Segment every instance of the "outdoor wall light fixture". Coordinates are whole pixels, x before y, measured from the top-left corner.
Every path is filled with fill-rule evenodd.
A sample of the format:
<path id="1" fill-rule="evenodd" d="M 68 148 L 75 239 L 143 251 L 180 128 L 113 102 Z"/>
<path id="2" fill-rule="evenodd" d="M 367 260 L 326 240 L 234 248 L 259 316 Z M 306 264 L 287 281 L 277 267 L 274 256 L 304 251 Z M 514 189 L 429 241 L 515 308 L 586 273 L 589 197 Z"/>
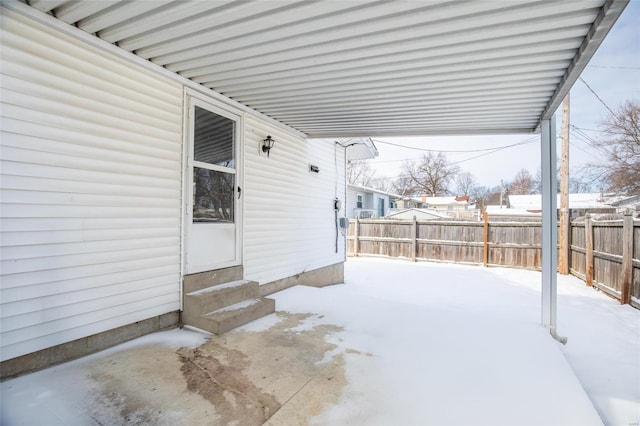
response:
<path id="1" fill-rule="evenodd" d="M 269 157 L 270 151 L 273 146 L 275 142 L 269 134 L 267 138 L 262 141 L 262 152 L 266 152 L 268 157 Z"/>

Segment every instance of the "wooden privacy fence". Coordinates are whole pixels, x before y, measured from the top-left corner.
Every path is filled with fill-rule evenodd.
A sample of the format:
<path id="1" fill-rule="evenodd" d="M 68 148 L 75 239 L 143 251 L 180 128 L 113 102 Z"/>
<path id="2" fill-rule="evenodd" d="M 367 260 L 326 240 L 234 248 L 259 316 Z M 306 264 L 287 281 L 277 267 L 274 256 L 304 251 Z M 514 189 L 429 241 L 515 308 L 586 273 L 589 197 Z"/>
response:
<path id="1" fill-rule="evenodd" d="M 541 269 L 541 222 L 490 222 L 485 215 L 485 222 L 449 221 L 436 220 L 430 221 L 408 221 L 379 219 L 351 220 L 347 237 L 347 255 L 352 256 L 379 256 L 403 258 L 414 261 L 422 260 L 537 269 Z M 640 309 L 640 221 L 634 222 L 630 213 L 622 220 L 597 222 L 589 218 L 582 222 L 571 223 L 569 260 L 571 273 L 579 277 L 625 303 L 630 303 Z"/>
<path id="2" fill-rule="evenodd" d="M 575 221 L 571 223 L 570 237 L 570 273 L 584 280 L 588 286 L 594 286 L 621 300 L 621 303 L 630 303 L 640 309 L 640 221 L 634 221 L 631 214 L 625 214 L 622 220 L 611 220 L 597 221 L 587 214 L 584 221 Z"/>

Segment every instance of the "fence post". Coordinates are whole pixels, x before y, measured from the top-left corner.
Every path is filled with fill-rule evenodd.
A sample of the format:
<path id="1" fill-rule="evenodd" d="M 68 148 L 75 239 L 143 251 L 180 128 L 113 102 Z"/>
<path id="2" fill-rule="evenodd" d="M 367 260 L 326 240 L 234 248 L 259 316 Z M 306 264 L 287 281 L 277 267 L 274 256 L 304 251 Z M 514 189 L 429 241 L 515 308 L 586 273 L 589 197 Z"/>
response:
<path id="1" fill-rule="evenodd" d="M 415 215 L 413 216 L 412 231 L 412 239 L 413 237 L 412 246 L 412 261 L 416 263 L 417 251 L 417 238 L 418 236 L 417 219 Z"/>
<path id="2" fill-rule="evenodd" d="M 358 217 L 356 217 L 355 227 L 354 238 L 354 255 L 356 258 L 359 254 L 359 242 L 360 226 L 360 222 Z"/>
<path id="3" fill-rule="evenodd" d="M 626 304 L 630 303 L 632 278 L 633 276 L 633 248 L 634 226 L 632 212 L 630 209 L 626 209 L 624 213 L 623 224 L 623 251 L 621 283 L 621 304 Z"/>
<path id="4" fill-rule="evenodd" d="M 593 286 L 593 268 L 593 238 L 592 221 L 590 213 L 585 214 L 585 280 L 587 286 Z"/>
<path id="5" fill-rule="evenodd" d="M 483 239 L 483 266 L 487 268 L 488 262 L 488 234 L 489 236 L 488 227 L 488 214 L 486 210 L 483 213 L 484 222 Z"/>
<path id="6" fill-rule="evenodd" d="M 569 208 L 560 208 L 559 235 L 559 241 L 558 272 L 563 275 L 569 274 L 570 249 L 571 227 L 569 213 Z"/>

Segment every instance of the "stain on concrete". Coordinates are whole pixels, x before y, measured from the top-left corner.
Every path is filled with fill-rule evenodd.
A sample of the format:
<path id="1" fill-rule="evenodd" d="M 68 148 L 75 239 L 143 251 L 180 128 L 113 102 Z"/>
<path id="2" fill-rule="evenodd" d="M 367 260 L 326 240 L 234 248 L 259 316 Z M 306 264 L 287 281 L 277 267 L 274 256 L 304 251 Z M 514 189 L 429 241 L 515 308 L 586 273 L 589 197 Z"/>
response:
<path id="1" fill-rule="evenodd" d="M 199 396 L 188 391 L 187 384 L 180 371 L 181 363 L 175 349 L 160 345 L 153 345 L 133 348 L 116 352 L 103 358 L 98 359 L 89 365 L 88 375 L 94 385 L 88 389 L 88 403 L 84 408 L 96 424 L 164 425 L 187 424 L 216 424 L 219 417 L 211 404 Z"/>
<path id="2" fill-rule="evenodd" d="M 243 372 L 247 364 L 247 356 L 236 350 L 230 350 L 215 343 L 210 343 L 208 349 L 218 353 L 222 361 L 213 356 L 207 355 L 200 349 L 183 349 L 179 351 L 180 356 L 183 363 L 181 370 L 187 382 L 188 389 L 201 395 L 215 406 L 221 424 L 229 424 L 233 422 L 244 425 L 261 425 L 281 406 L 274 396 L 259 390 Z"/>
<path id="3" fill-rule="evenodd" d="M 314 417 L 339 401 L 347 382 L 345 372 L 345 354 L 365 355 L 351 349 L 340 347 L 328 340 L 340 343 L 339 334 L 343 328 L 325 322 L 319 315 L 278 312 L 279 321 L 266 331 L 236 330 L 220 336 L 212 336 L 208 342 L 197 348 L 176 349 L 157 344 L 137 347 L 116 351 L 92 361 L 87 366 L 87 376 L 91 383 L 83 410 L 97 424 L 176 425 L 196 424 L 203 425 L 256 425 L 309 424 Z"/>
<path id="4" fill-rule="evenodd" d="M 341 331 L 341 327 L 328 324 L 304 325 L 305 320 L 313 320 L 313 314 L 296 314 L 278 311 L 279 322 L 266 331 L 237 331 L 214 337 L 209 342 L 194 350 L 179 350 L 183 364 L 182 370 L 191 391 L 196 392 L 215 405 L 216 411 L 221 417 L 221 424 L 229 424 L 236 421 L 243 425 L 260 425 L 275 415 L 279 418 L 287 412 L 287 423 L 304 424 L 308 418 L 317 414 L 327 405 L 337 401 L 346 382 L 342 355 L 336 354 L 327 358 L 326 354 L 336 350 L 336 345 L 326 342 L 327 335 Z"/>

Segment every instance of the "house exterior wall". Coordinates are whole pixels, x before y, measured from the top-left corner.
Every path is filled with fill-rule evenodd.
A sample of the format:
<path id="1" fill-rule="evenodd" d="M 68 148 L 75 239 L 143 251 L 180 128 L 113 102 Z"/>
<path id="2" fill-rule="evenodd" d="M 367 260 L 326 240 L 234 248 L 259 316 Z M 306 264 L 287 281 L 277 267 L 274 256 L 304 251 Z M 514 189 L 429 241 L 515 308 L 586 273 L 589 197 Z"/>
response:
<path id="1" fill-rule="evenodd" d="M 373 217 L 385 217 L 389 210 L 391 201 L 388 194 L 380 193 L 368 188 L 348 185 L 347 198 L 347 217 L 351 219 L 356 218 L 358 210 L 369 210 L 374 212 Z M 361 194 L 363 200 L 362 207 L 358 208 L 357 205 L 357 198 L 358 194 Z M 384 205 L 383 214 L 380 214 L 380 210 L 379 206 L 380 200 L 383 200 Z"/>
<path id="2" fill-rule="evenodd" d="M 346 217 L 353 219 L 355 218 L 355 213 L 354 211 L 357 207 L 357 195 L 362 194 L 364 199 L 364 193 L 360 192 L 349 186 L 347 188 L 347 199 L 346 204 Z M 363 206 L 364 209 L 364 203 Z"/>
<path id="3" fill-rule="evenodd" d="M 182 136 L 182 87 L 178 84 L 105 55 L 97 50 L 12 13 L 5 13 L 2 19 L 2 226 L 2 275 L 0 321 L 3 360 L 180 309 L 180 215 Z"/>
<path id="4" fill-rule="evenodd" d="M 244 263 L 245 278 L 257 281 L 263 284 L 297 274 L 344 261 L 344 238 L 338 229 L 338 253 L 335 252 L 336 228 L 333 201 L 336 197 L 344 203 L 344 149 L 337 146 L 333 140 L 307 140 L 292 133 L 288 133 L 255 117 L 247 117 L 245 121 L 244 180 Z M 262 140 L 269 134 L 276 142 L 268 158 L 260 149 Z M 319 173 L 309 172 L 309 164 L 319 166 Z M 345 212 L 340 211 L 338 217 Z"/>
<path id="5" fill-rule="evenodd" d="M 115 56 L 30 19 L 2 9 L 2 76 L 1 215 L 2 285 L 0 289 L 0 362 L 179 310 L 181 295 L 182 180 L 184 167 L 183 124 L 184 85 L 178 77 L 172 79 Z M 245 277 L 263 284 L 344 261 L 344 238 L 338 233 L 338 250 L 336 254 L 333 200 L 336 196 L 344 201 L 344 149 L 336 148 L 334 141 L 308 141 L 298 133 L 259 117 L 257 113 L 244 113 L 244 218 L 243 259 Z M 269 158 L 258 149 L 268 133 L 277 141 Z M 320 173 L 309 173 L 309 163 L 319 166 Z"/>
<path id="6" fill-rule="evenodd" d="M 369 192 L 366 192 L 364 196 L 364 204 L 362 208 L 375 210 L 376 206 L 375 201 L 376 199 L 373 193 Z"/>

